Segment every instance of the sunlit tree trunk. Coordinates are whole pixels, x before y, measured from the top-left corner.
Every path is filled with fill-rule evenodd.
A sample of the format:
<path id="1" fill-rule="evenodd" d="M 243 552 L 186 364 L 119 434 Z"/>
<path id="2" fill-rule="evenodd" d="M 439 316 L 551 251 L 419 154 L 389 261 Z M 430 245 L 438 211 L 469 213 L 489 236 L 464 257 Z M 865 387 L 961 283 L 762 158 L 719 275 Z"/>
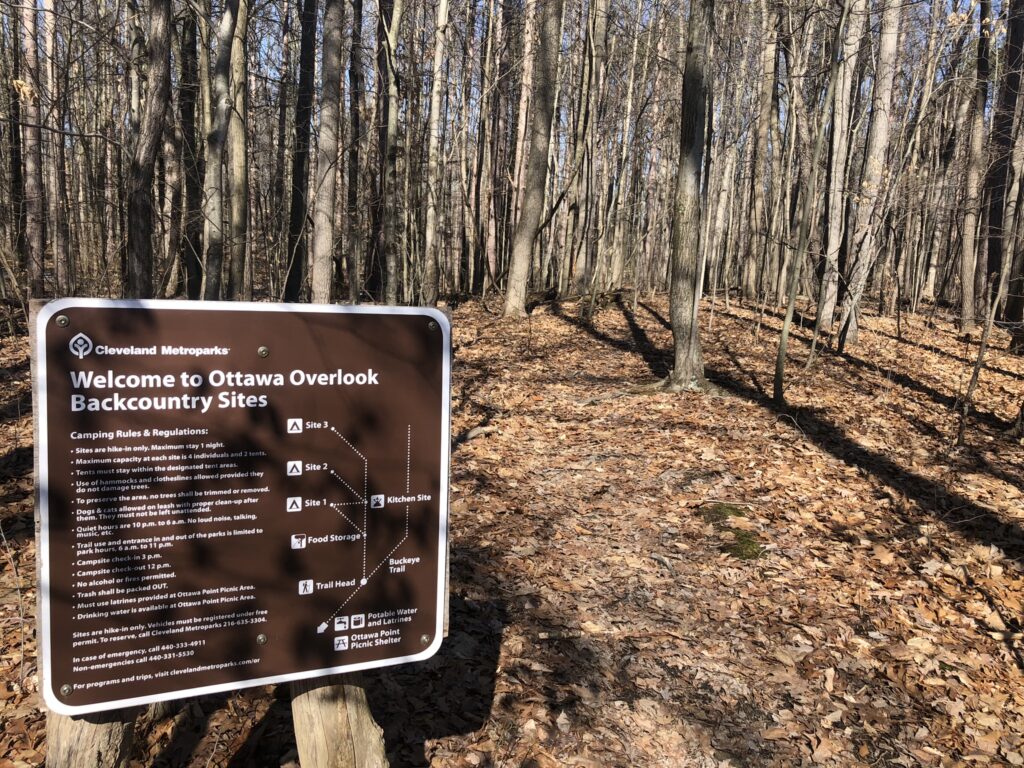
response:
<path id="1" fill-rule="evenodd" d="M 207 139 L 203 213 L 206 227 L 206 257 L 203 295 L 206 300 L 220 300 L 224 255 L 224 200 L 223 171 L 225 156 L 225 146 L 231 113 L 232 104 L 229 86 L 232 42 L 237 19 L 239 0 L 228 0 L 224 6 L 218 29 L 217 54 L 214 67 L 211 94 L 213 117 Z"/>
<path id="2" fill-rule="evenodd" d="M 709 0 L 695 0 L 691 6 L 685 50 L 680 123 L 680 150 L 674 209 L 671 251 L 670 315 L 673 338 L 674 363 L 666 384 L 670 390 L 704 389 L 705 385 L 703 360 L 699 335 L 698 313 L 703 277 L 703 256 L 700 242 L 701 224 L 701 178 L 704 147 L 705 113 L 709 87 L 706 69 L 706 48 L 713 10 Z"/>
<path id="3" fill-rule="evenodd" d="M 311 282 L 311 300 L 315 303 L 328 303 L 332 301 L 335 222 L 336 181 L 339 152 L 339 121 L 341 94 L 343 0 L 325 0 L 321 69 L 321 103 L 314 204 Z"/>
<path id="4" fill-rule="evenodd" d="M 424 258 L 424 266 L 422 282 L 421 301 L 424 305 L 431 306 L 437 303 L 439 268 L 437 228 L 438 224 L 438 205 L 440 196 L 441 106 L 442 90 L 448 85 L 443 79 L 443 66 L 445 55 L 445 43 L 448 25 L 448 0 L 438 0 L 435 19 L 434 48 L 431 72 L 431 86 L 427 130 L 428 134 Z"/>
<path id="5" fill-rule="evenodd" d="M 857 316 L 870 271 L 877 256 L 875 238 L 880 212 L 878 208 L 887 168 L 886 164 L 890 130 L 892 90 L 896 67 L 896 58 L 901 6 L 893 0 L 887 0 L 882 11 L 870 123 L 864 155 L 863 173 L 858 194 L 859 199 L 854 219 L 850 252 L 853 263 L 849 281 L 850 286 L 842 307 L 838 345 L 841 352 L 849 342 L 856 342 Z"/>
<path id="6" fill-rule="evenodd" d="M 963 220 L 963 235 L 960 264 L 961 288 L 961 330 L 966 331 L 973 329 L 976 317 L 975 273 L 977 266 L 982 184 L 984 173 L 985 109 L 988 98 L 989 63 L 992 24 L 990 0 L 979 0 L 979 18 L 975 80 L 974 88 L 970 95 L 970 134 L 965 184 L 966 196 Z"/>
<path id="7" fill-rule="evenodd" d="M 232 41 L 230 87 L 232 104 L 227 137 L 227 161 L 229 200 L 229 247 L 230 261 L 227 272 L 226 297 L 232 300 L 251 298 L 251 291 L 247 289 L 245 277 L 248 245 L 249 189 L 249 173 L 246 136 L 248 119 L 248 0 L 238 0 L 238 16 Z"/>
<path id="8" fill-rule="evenodd" d="M 545 187 L 548 167 L 549 145 L 553 115 L 558 59 L 561 48 L 558 33 L 562 9 L 562 0 L 543 3 L 534 65 L 533 110 L 522 208 L 514 235 L 508 281 L 503 313 L 505 317 L 525 317 L 527 285 L 533 245 L 543 213 Z"/>
<path id="9" fill-rule="evenodd" d="M 40 298 L 45 295 L 44 266 L 45 252 L 43 175 L 40 103 L 39 99 L 40 89 L 38 39 L 38 16 L 35 2 L 26 2 L 21 5 L 20 16 L 22 54 L 21 59 L 23 80 L 27 85 L 22 95 L 21 113 L 24 121 L 22 131 L 22 155 L 24 162 L 24 250 L 22 262 L 29 278 L 29 297 Z"/>

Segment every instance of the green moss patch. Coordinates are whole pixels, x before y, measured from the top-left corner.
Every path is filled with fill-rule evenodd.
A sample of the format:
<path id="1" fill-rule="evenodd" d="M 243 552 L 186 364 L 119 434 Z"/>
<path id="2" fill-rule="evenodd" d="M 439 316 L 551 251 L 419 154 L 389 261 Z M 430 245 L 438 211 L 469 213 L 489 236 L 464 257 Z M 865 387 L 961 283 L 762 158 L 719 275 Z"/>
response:
<path id="1" fill-rule="evenodd" d="M 743 508 L 737 505 L 716 502 L 701 508 L 700 514 L 704 521 L 713 525 L 720 531 L 732 533 L 732 539 L 722 545 L 722 551 L 738 559 L 749 560 L 757 558 L 765 551 L 758 536 L 750 531 L 738 529 L 728 525 L 728 521 L 732 518 L 747 518 L 747 513 Z"/>
<path id="2" fill-rule="evenodd" d="M 742 560 L 750 560 L 758 558 L 764 551 L 757 535 L 747 531 L 738 530 L 729 528 L 734 537 L 733 541 L 727 543 L 722 546 L 723 551 L 732 556 Z"/>

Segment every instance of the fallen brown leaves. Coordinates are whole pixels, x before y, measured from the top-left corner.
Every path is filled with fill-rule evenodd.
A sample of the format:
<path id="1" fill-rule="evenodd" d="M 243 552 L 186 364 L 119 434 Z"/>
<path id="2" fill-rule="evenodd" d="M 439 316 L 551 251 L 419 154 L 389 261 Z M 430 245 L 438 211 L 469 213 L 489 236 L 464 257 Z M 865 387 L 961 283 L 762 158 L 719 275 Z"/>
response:
<path id="1" fill-rule="evenodd" d="M 902 343 L 891 319 L 867 318 L 860 342 L 844 358 L 826 353 L 805 372 L 810 331 L 795 332 L 786 410 L 773 408 L 763 391 L 770 383 L 779 318 L 769 314 L 759 323 L 755 310 L 718 308 L 703 341 L 708 373 L 720 390 L 716 395 L 640 392 L 633 385 L 654 382 L 670 365 L 666 305 L 658 301 L 608 306 L 588 324 L 576 305 L 542 306 L 527 323 L 500 323 L 473 304 L 454 312 L 456 360 L 453 425 L 451 635 L 433 661 L 367 675 L 368 693 L 396 766 L 1024 765 L 1024 702 L 1021 613 L 1024 596 L 1024 448 L 1004 435 L 1024 396 L 1024 361 L 996 349 L 984 371 L 966 447 L 954 450 L 956 396 L 966 385 L 975 348 L 957 340 L 949 326 L 927 329 L 919 318 L 906 323 Z M 5 341 L 0 358 L 9 375 L 2 429 L 5 552 L 1 577 L 4 684 L 0 765 L 39 764 L 45 750 L 35 679 L 34 639 L 19 617 L 35 601 L 24 342 Z M 286 693 L 257 690 L 179 705 L 171 717 L 139 720 L 139 765 L 277 765 L 294 760 Z M 729 554 L 740 540 L 757 542 L 751 560 Z M 706 513 L 712 504 L 731 505 L 727 521 Z"/>

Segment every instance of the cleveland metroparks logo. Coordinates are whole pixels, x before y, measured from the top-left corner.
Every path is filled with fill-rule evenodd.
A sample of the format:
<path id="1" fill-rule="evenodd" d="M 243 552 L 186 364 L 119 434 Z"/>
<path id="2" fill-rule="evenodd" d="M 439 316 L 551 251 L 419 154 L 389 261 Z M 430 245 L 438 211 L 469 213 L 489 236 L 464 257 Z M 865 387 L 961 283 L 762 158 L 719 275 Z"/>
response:
<path id="1" fill-rule="evenodd" d="M 88 336 L 83 333 L 79 333 L 71 339 L 69 343 L 69 350 L 81 360 L 93 350 L 94 346 L 92 341 Z"/>

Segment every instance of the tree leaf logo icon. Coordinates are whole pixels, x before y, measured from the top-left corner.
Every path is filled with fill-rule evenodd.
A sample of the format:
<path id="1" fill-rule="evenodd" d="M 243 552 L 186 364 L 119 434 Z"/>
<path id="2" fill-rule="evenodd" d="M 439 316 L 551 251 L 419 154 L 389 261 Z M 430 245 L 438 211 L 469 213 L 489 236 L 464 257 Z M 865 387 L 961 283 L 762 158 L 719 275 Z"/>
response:
<path id="1" fill-rule="evenodd" d="M 79 333 L 73 337 L 69 343 L 69 350 L 81 360 L 93 350 L 94 346 L 92 340 L 83 333 Z"/>

